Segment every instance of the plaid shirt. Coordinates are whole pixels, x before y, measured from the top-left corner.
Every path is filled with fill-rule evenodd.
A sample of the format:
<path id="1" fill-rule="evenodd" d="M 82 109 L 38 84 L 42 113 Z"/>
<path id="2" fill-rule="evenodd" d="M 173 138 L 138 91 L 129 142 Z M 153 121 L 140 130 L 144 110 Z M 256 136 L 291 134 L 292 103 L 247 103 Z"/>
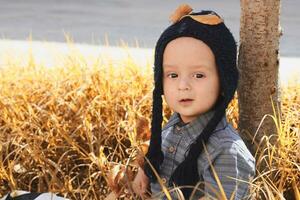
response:
<path id="1" fill-rule="evenodd" d="M 229 199 L 235 190 L 235 200 L 245 198 L 249 194 L 248 187 L 250 185 L 238 180 L 249 181 L 255 174 L 255 160 L 234 128 L 227 121 L 225 116 L 224 116 L 207 142 L 206 147 L 211 162 L 218 176 L 227 198 Z M 159 174 L 164 183 L 168 183 L 171 175 L 176 168 L 185 158 L 189 150 L 189 146 L 197 137 L 202 131 L 208 122 L 214 114 L 214 111 L 209 111 L 186 125 L 182 122 L 178 113 L 174 112 L 167 123 L 162 129 L 162 150 L 165 157 L 160 169 Z M 193 196 L 193 199 L 198 199 L 203 196 L 210 197 L 208 196 L 216 197 L 215 193 L 220 191 L 210 167 L 207 155 L 204 149 L 198 158 L 197 164 L 200 181 L 204 181 L 205 185 L 201 183 Z M 161 187 L 159 182 L 151 183 L 152 198 L 156 198 L 161 191 Z M 178 199 L 175 191 L 171 192 L 172 199 Z M 166 184 L 167 188 L 172 189 L 171 185 Z M 161 196 L 158 198 L 166 199 L 165 195 Z"/>

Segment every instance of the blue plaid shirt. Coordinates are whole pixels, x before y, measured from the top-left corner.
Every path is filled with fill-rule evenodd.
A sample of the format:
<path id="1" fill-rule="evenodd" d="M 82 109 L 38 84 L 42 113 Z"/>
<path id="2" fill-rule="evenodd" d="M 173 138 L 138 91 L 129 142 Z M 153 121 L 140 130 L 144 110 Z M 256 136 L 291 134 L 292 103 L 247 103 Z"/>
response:
<path id="1" fill-rule="evenodd" d="M 246 198 L 249 194 L 249 184 L 242 182 L 245 181 L 249 181 L 255 174 L 255 160 L 234 128 L 227 121 L 225 115 L 217 126 L 207 142 L 206 147 L 211 162 L 216 172 L 227 197 L 229 200 L 234 191 L 235 200 Z M 187 155 L 189 150 L 189 146 L 197 137 L 200 134 L 214 114 L 214 110 L 213 110 L 199 116 L 194 120 L 187 124 L 183 123 L 178 113 L 174 112 L 167 123 L 162 129 L 162 150 L 165 157 L 160 169 L 159 174 L 169 191 L 172 187 L 168 183 L 171 175 L 178 165 L 184 160 Z M 200 184 L 194 194 L 192 199 L 198 199 L 203 196 L 208 197 L 212 196 L 216 198 L 216 191 L 219 192 L 220 190 L 215 179 L 210 167 L 209 161 L 204 149 L 198 159 L 197 164 L 200 181 L 204 184 Z M 159 182 L 151 183 L 152 198 L 167 199 L 163 193 Z M 171 194 L 172 199 L 177 199 L 178 196 L 174 190 Z"/>

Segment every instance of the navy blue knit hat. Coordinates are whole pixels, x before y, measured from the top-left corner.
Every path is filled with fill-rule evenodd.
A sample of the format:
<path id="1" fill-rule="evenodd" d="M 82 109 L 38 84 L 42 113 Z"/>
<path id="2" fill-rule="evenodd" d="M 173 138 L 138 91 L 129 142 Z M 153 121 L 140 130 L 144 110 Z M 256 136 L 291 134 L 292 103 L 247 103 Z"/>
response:
<path id="1" fill-rule="evenodd" d="M 165 48 L 170 41 L 180 37 L 192 37 L 200 40 L 210 47 L 214 55 L 219 76 L 222 93 L 214 106 L 215 114 L 193 144 L 191 144 L 188 154 L 183 162 L 178 165 L 171 177 L 169 183 L 170 185 L 174 184 L 178 186 L 185 186 L 190 185 L 195 186 L 199 180 L 197 168 L 197 159 L 202 151 L 204 145 L 208 140 L 211 134 L 226 113 L 226 108 L 234 96 L 237 87 L 239 75 L 236 62 L 237 50 L 236 43 L 232 34 L 226 26 L 220 16 L 213 11 L 205 10 L 198 12 L 192 12 L 192 9 L 187 5 L 181 5 L 174 13 L 180 16 L 173 16 L 173 22 L 161 35 L 156 44 L 155 50 L 154 73 L 154 79 L 153 102 L 152 113 L 151 134 L 150 145 L 146 157 L 158 172 L 164 158 L 161 148 L 162 114 L 162 107 L 163 83 L 163 55 Z M 156 177 L 146 160 L 144 170 L 150 181 L 155 183 Z M 185 197 L 189 197 L 192 189 L 183 189 L 183 193 Z M 185 13 L 179 13 L 183 11 Z"/>

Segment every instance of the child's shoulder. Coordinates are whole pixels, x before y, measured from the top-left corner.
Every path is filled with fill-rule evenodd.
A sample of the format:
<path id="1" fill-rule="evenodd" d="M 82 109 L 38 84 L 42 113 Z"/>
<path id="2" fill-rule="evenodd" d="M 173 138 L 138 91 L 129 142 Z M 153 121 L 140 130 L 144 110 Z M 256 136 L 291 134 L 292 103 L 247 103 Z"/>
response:
<path id="1" fill-rule="evenodd" d="M 211 160 L 213 160 L 218 157 L 224 157 L 224 155 L 228 157 L 234 157 L 251 165 L 254 165 L 255 161 L 254 157 L 253 156 L 248 149 L 244 142 L 241 138 L 238 133 L 232 126 L 229 122 L 226 127 L 227 128 L 221 129 L 223 130 L 216 131 L 211 135 L 206 145 L 207 151 L 208 154 Z M 201 154 L 200 159 L 205 160 L 207 160 L 207 156 L 205 152 Z"/>
<path id="2" fill-rule="evenodd" d="M 214 146 L 215 149 L 219 149 L 219 151 L 229 149 L 233 149 L 238 153 L 245 153 L 249 154 L 250 153 L 247 147 L 235 128 L 229 123 L 228 123 L 225 129 L 220 130 L 215 132 L 210 136 L 209 140 L 208 144 L 209 143 Z"/>
<path id="3" fill-rule="evenodd" d="M 239 144 L 240 140 L 241 142 L 242 140 L 236 129 L 232 127 L 233 126 L 229 123 L 227 123 L 226 127 L 220 130 L 214 131 L 212 135 L 211 135 L 209 139 L 212 144 L 219 146 L 221 145 L 222 147 L 228 145 Z"/>

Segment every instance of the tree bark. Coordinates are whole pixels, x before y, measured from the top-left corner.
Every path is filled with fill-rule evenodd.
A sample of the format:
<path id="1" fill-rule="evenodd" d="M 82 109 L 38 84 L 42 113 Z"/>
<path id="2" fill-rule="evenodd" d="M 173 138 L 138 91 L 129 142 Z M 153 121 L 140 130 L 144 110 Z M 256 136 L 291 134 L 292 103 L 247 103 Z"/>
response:
<path id="1" fill-rule="evenodd" d="M 279 24 L 280 8 L 280 0 L 241 0 L 240 40 L 238 60 L 238 66 L 240 73 L 240 78 L 237 93 L 238 91 L 239 119 L 238 130 L 253 155 L 254 155 L 258 147 L 251 142 L 262 119 L 265 114 L 273 114 L 271 96 L 275 106 L 280 106 L 280 94 L 278 77 L 279 57 L 279 40 L 281 33 Z M 277 134 L 275 123 L 269 116 L 264 121 L 255 138 L 255 142 L 259 143 L 263 136 Z M 260 148 L 258 150 L 264 150 Z"/>

